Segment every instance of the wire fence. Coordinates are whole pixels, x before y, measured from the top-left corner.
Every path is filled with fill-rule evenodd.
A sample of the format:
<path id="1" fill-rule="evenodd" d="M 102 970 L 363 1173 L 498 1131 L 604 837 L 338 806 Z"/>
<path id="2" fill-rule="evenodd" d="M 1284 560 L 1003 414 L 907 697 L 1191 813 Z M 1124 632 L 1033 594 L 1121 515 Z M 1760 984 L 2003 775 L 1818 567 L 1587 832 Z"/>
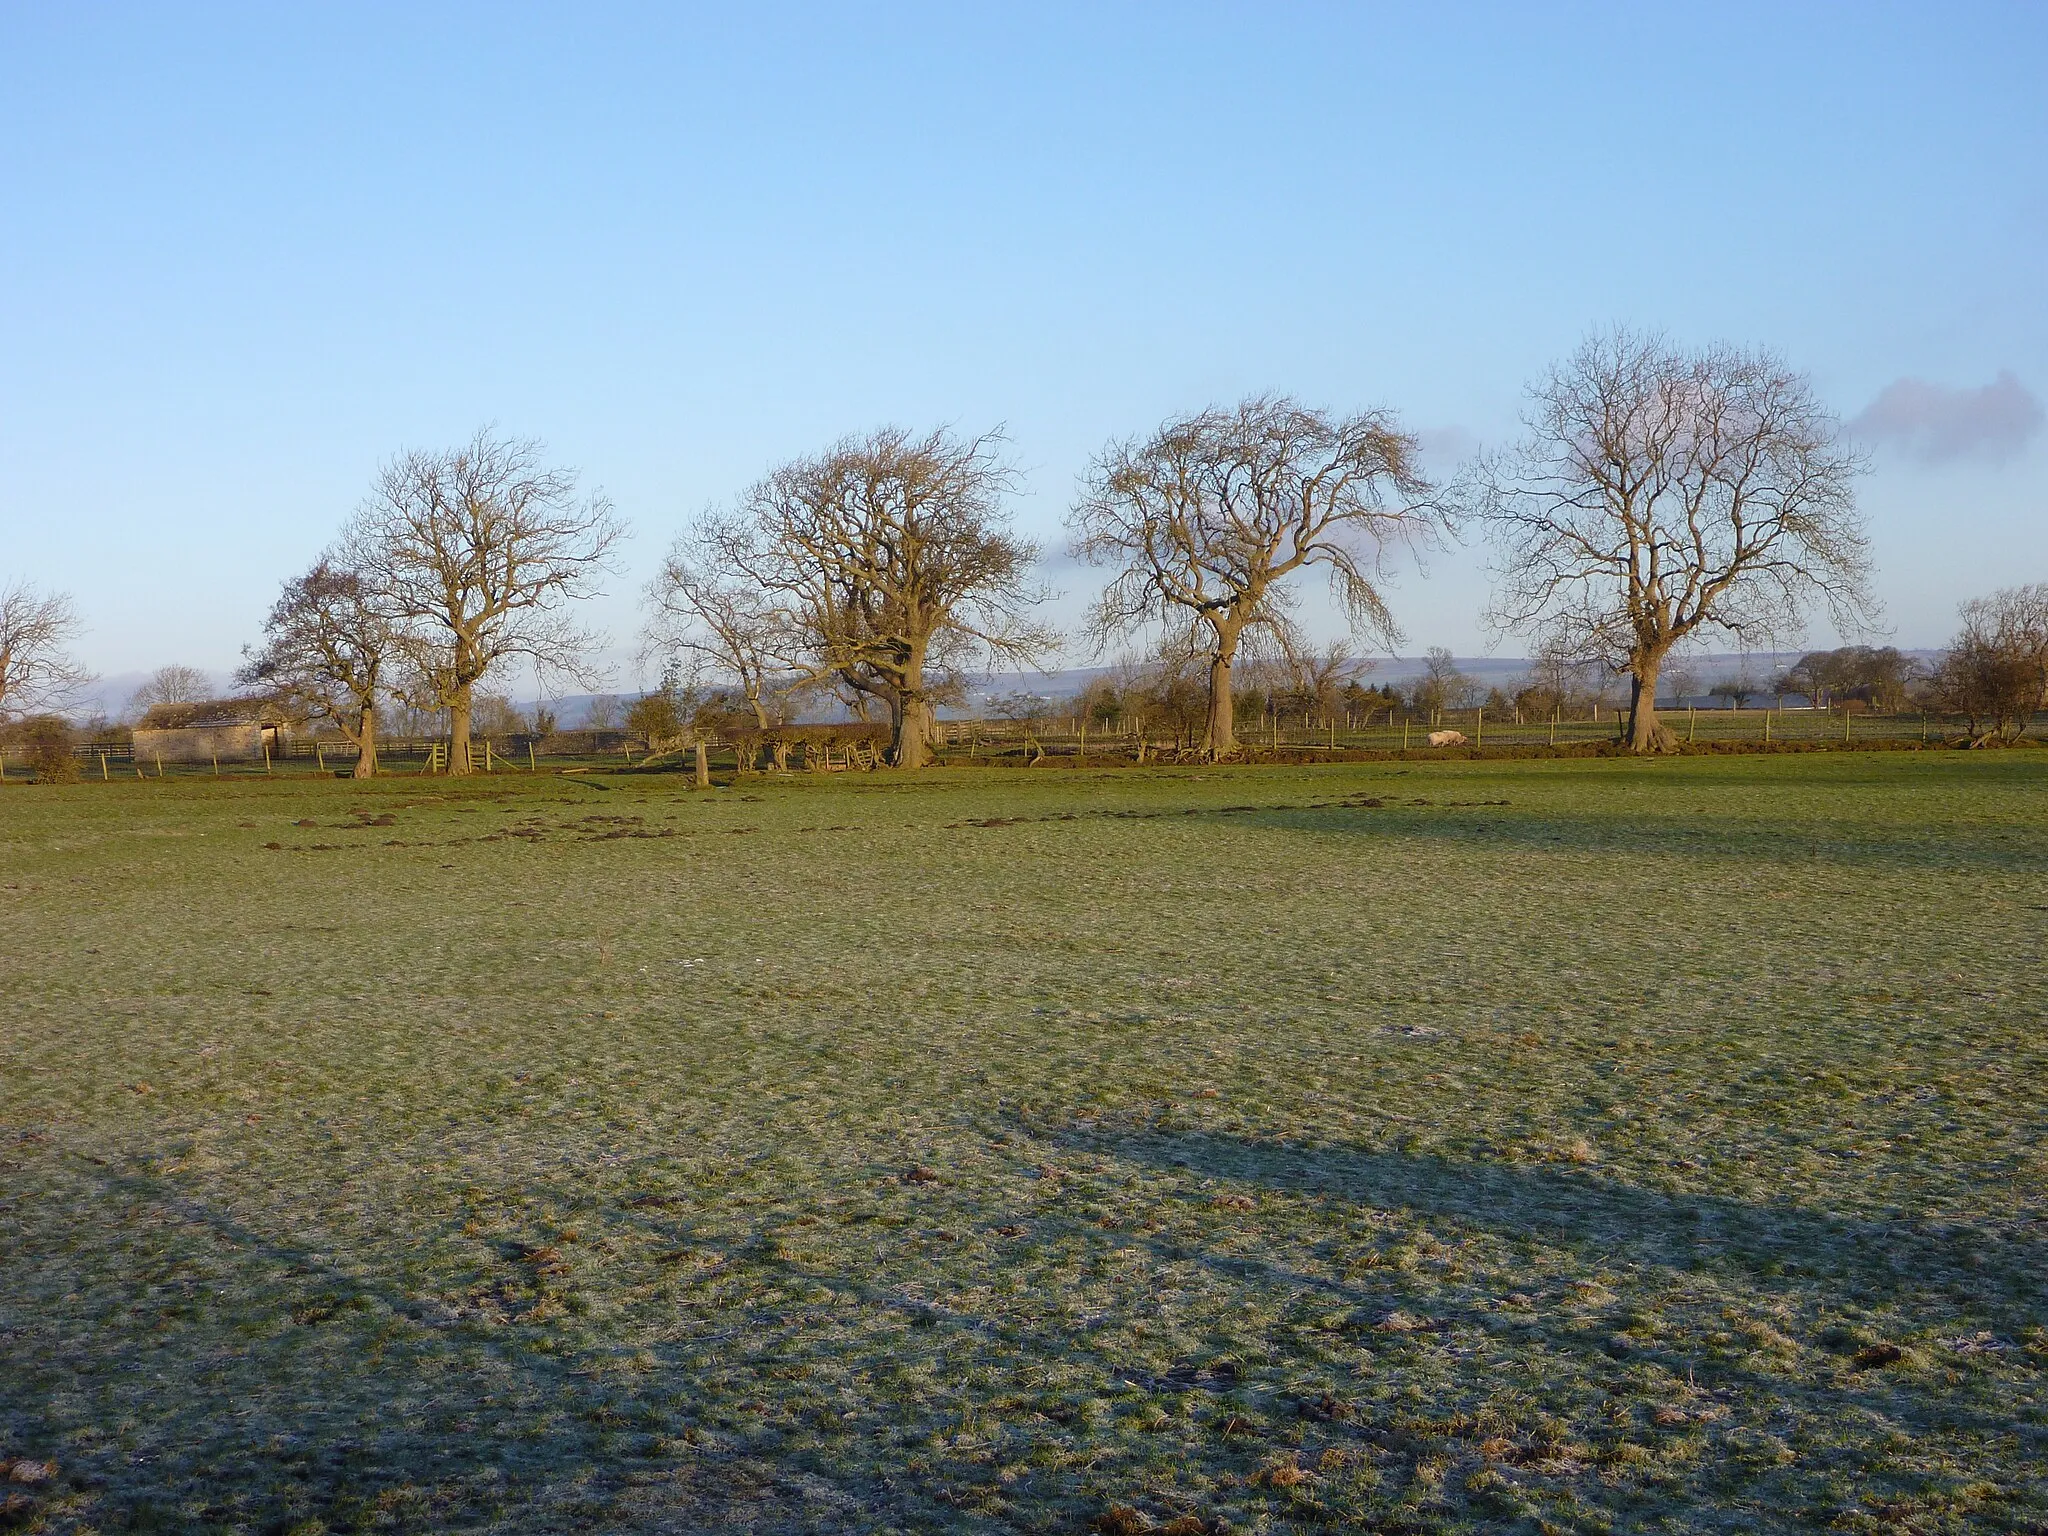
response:
<path id="1" fill-rule="evenodd" d="M 1238 739 L 1248 755 L 1340 758 L 1346 754 L 1589 746 L 1619 741 L 1626 722 L 1605 708 L 1598 712 L 1535 721 L 1474 710 L 1376 713 L 1369 719 L 1292 720 L 1258 717 L 1238 722 Z M 1178 729 L 1109 722 L 1094 726 L 1070 716 L 1045 720 L 955 719 L 940 722 L 933 758 L 939 764 L 1166 761 L 1191 755 L 1199 748 L 1199 722 L 1182 722 Z M 1719 747 L 1936 745 L 1969 738 L 1967 720 L 1930 713 L 1881 714 L 1820 708 L 1685 709 L 1659 713 L 1682 745 Z M 353 773 L 357 749 L 333 737 L 287 738 L 265 746 L 262 757 L 178 761 L 136 752 L 130 741 L 114 739 L 76 744 L 71 749 L 87 779 Z M 572 750 L 542 751 L 544 741 L 529 736 L 473 739 L 473 772 L 536 773 L 638 767 L 654 759 L 681 767 L 690 761 L 688 751 L 653 753 L 645 742 L 617 732 L 575 739 Z M 446 771 L 449 745 L 446 737 L 407 737 L 378 742 L 380 771 L 427 776 Z M 877 766 L 879 753 L 793 738 L 783 759 L 794 770 L 827 771 Z M 761 743 L 713 739 L 706 743 L 714 769 L 757 767 Z M 0 745 L 0 778 L 29 777 L 28 748 Z M 2048 740 L 2048 713 L 2036 713 L 2020 734 L 2031 740 Z"/>
<path id="2" fill-rule="evenodd" d="M 136 749 L 131 741 L 120 739 L 74 743 L 69 750 L 89 777 L 156 777 L 291 772 L 351 772 L 358 759 L 358 748 L 336 737 L 311 737 L 265 743 L 258 755 L 211 756 L 198 760 Z M 540 771 L 543 767 L 614 763 L 628 766 L 647 755 L 645 745 L 615 731 L 610 741 L 584 745 L 577 752 L 541 754 L 536 737 L 475 738 L 471 746 L 477 771 Z M 445 771 L 449 747 L 447 737 L 380 739 L 375 746 L 380 767 L 394 771 L 421 773 Z M 23 772 L 29 760 L 29 748 L 0 744 L 0 767 Z"/>
<path id="3" fill-rule="evenodd" d="M 1237 737 L 1246 750 L 1290 754 L 1439 750 L 1446 746 L 1477 749 L 1549 746 L 1566 747 L 1618 742 L 1626 729 L 1626 716 L 1606 707 L 1565 718 L 1531 719 L 1473 709 L 1430 713 L 1376 712 L 1370 719 L 1280 720 L 1267 716 L 1237 721 Z M 1659 717 L 1681 744 L 1730 746 L 1932 744 L 1969 736 L 1969 721 L 1930 713 L 1880 714 L 1819 708 L 1712 709 L 1680 708 L 1661 711 Z M 1074 719 L 1052 719 L 1040 725 L 1010 721 L 947 722 L 946 756 L 1037 750 L 1049 756 L 1141 755 L 1171 755 L 1192 750 L 1200 743 L 1200 722 L 1184 722 L 1177 731 L 1120 728 L 1115 722 L 1091 729 Z M 2037 740 L 2048 738 L 2048 714 L 2035 714 L 2021 735 Z"/>

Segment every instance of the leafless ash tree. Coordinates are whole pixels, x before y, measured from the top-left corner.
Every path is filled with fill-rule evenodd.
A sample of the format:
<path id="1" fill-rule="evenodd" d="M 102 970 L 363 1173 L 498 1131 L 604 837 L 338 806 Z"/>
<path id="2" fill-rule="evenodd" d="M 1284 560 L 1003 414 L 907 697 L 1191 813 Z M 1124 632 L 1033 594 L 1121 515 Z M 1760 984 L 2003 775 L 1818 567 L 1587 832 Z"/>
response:
<path id="1" fill-rule="evenodd" d="M 181 664 L 171 664 L 159 668 L 132 694 L 129 703 L 130 712 L 138 718 L 145 718 L 150 711 L 166 706 L 205 703 L 213 698 L 214 686 L 211 677 L 202 670 Z"/>
<path id="2" fill-rule="evenodd" d="M 643 650 L 677 674 L 704 670 L 733 686 L 763 733 L 783 721 L 791 690 L 799 684 L 804 672 L 794 660 L 796 634 L 771 596 L 730 563 L 730 551 L 748 547 L 751 529 L 719 514 L 708 514 L 676 540 L 645 592 L 645 604 L 649 617 Z"/>
<path id="3" fill-rule="evenodd" d="M 441 452 L 406 452 L 388 463 L 345 539 L 344 558 L 369 584 L 377 608 L 393 623 L 397 652 L 417 703 L 450 712 L 450 773 L 469 773 L 472 707 L 478 683 L 513 659 L 530 660 L 541 674 L 596 686 L 589 658 L 600 638 L 576 626 L 565 609 L 574 601 L 594 595 L 625 529 L 601 492 L 579 496 L 575 472 L 545 465 L 540 442 L 500 438 L 483 430 L 462 448 Z"/>
<path id="4" fill-rule="evenodd" d="M 266 619 L 262 646 L 244 650 L 245 663 L 235 676 L 238 685 L 269 690 L 297 715 L 332 721 L 359 751 L 353 777 L 366 779 L 377 773 L 377 704 L 398 643 L 391 624 L 377 608 L 374 592 L 360 574 L 324 556 L 309 571 L 287 583 Z"/>
<path id="5" fill-rule="evenodd" d="M 1966 627 L 1988 635 L 1995 644 L 2020 660 L 2033 684 L 2032 709 L 2048 708 L 2048 583 L 2036 583 L 2000 590 L 1987 599 L 1977 599 L 1965 604 L 1962 611 Z"/>
<path id="6" fill-rule="evenodd" d="M 1371 661 L 1353 656 L 1343 642 L 1332 642 L 1319 651 L 1298 646 L 1287 649 L 1282 658 L 1283 678 L 1275 693 L 1275 704 L 1300 717 L 1307 724 L 1327 723 L 1342 712 L 1342 689 L 1371 669 Z"/>
<path id="7" fill-rule="evenodd" d="M 1478 692 L 1478 681 L 1457 666 L 1452 651 L 1443 647 L 1431 647 L 1427 650 L 1424 672 L 1410 688 L 1410 700 L 1413 708 L 1427 717 L 1432 724 L 1439 723 L 1444 710 L 1470 708 Z"/>
<path id="8" fill-rule="evenodd" d="M 921 437 L 889 427 L 783 466 L 754 486 L 717 530 L 717 567 L 754 588 L 749 609 L 778 637 L 803 680 L 840 686 L 885 703 L 890 713 L 893 763 L 913 769 L 927 761 L 935 704 L 958 667 L 977 657 L 991 662 L 1030 663 L 1044 655 L 1056 640 L 1031 614 L 1047 594 L 1032 576 L 1037 547 L 1011 532 L 1007 504 L 1017 477 L 1001 456 L 999 434 L 962 438 L 940 429 Z"/>
<path id="9" fill-rule="evenodd" d="M 1935 668 L 1931 690 L 1933 701 L 1944 710 L 1967 718 L 1976 745 L 2022 734 L 2035 711 L 2048 706 L 2048 582 L 2000 590 L 1990 597 L 1973 599 L 1960 606 L 1961 628 Z"/>
<path id="10" fill-rule="evenodd" d="M 70 656 L 68 649 L 81 627 L 69 595 L 46 593 L 22 582 L 0 587 L 0 722 L 69 709 L 94 678 Z"/>
<path id="11" fill-rule="evenodd" d="M 1597 659 L 1630 679 L 1629 742 L 1639 753 L 1670 749 L 1676 738 L 1656 717 L 1658 676 L 1673 648 L 1704 631 L 1719 631 L 1750 648 L 1795 633 L 1817 599 L 1843 630 L 1861 629 L 1874 615 L 1867 542 L 1852 493 L 1861 466 L 1805 379 L 1768 352 L 1718 348 L 1686 353 L 1659 336 L 1616 331 L 1593 336 L 1531 391 L 1526 440 L 1507 452 L 1483 456 L 1461 486 L 1460 503 L 1490 529 L 1498 562 L 1489 618 L 1499 630 L 1530 635 L 1568 654 Z"/>
<path id="12" fill-rule="evenodd" d="M 1311 567 L 1321 567 L 1359 637 L 1390 646 L 1400 633 L 1381 592 L 1389 553 L 1434 541 L 1450 527 L 1417 463 L 1417 442 L 1382 411 L 1340 418 L 1281 397 L 1253 397 L 1231 410 L 1214 409 L 1168 422 L 1148 439 L 1113 443 L 1097 458 L 1069 521 L 1073 554 L 1115 572 L 1093 613 L 1091 630 L 1098 643 L 1155 626 L 1207 659 L 1209 707 L 1204 749 L 1212 757 L 1235 751 L 1231 671 L 1247 638 L 1289 639 L 1290 577 Z"/>

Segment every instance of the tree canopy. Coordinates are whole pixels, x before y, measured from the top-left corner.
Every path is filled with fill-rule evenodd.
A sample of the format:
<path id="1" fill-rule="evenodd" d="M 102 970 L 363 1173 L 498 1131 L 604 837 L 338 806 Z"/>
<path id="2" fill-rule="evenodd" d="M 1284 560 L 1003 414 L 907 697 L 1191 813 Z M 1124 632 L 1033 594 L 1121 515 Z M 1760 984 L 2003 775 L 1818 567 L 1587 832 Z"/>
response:
<path id="1" fill-rule="evenodd" d="M 1376 411 L 1342 417 L 1278 396 L 1255 396 L 1230 409 L 1213 409 L 1170 420 L 1147 438 L 1113 442 L 1096 459 L 1069 520 L 1072 554 L 1113 573 L 1091 616 L 1097 644 L 1150 627 L 1207 661 L 1210 704 L 1204 750 L 1214 757 L 1236 750 L 1231 675 L 1243 643 L 1265 639 L 1276 650 L 1293 647 L 1291 577 L 1311 567 L 1321 568 L 1355 632 L 1371 642 L 1392 645 L 1400 633 L 1383 593 L 1388 553 L 1429 541 L 1449 527 L 1418 464 L 1415 438 L 1401 431 L 1391 413 Z"/>
<path id="2" fill-rule="evenodd" d="M 1722 347 L 1686 352 L 1661 337 L 1620 330 L 1594 335 L 1531 390 L 1525 439 L 1506 451 L 1483 457 L 1461 484 L 1460 504 L 1490 530 L 1497 557 L 1490 617 L 1495 626 L 1603 663 L 1631 679 L 1630 742 L 1638 752 L 1668 748 L 1673 736 L 1655 718 L 1658 675 L 1672 649 L 1705 631 L 1718 631 L 1748 648 L 1796 632 L 1814 603 L 1824 604 L 1840 630 L 1861 629 L 1874 613 L 1868 545 L 1852 491 L 1861 465 L 1805 379 L 1769 352 Z"/>

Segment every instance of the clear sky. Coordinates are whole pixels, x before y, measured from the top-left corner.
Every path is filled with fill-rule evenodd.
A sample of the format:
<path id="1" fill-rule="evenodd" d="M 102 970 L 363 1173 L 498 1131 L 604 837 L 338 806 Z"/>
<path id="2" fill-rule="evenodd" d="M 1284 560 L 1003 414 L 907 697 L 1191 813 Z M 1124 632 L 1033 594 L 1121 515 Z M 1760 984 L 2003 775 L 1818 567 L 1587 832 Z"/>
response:
<path id="1" fill-rule="evenodd" d="M 879 423 L 1007 425 L 1029 479 L 1019 517 L 1050 544 L 1091 452 L 1172 412 L 1271 388 L 1337 407 L 1392 406 L 1440 452 L 1512 434 L 1523 383 L 1595 325 L 1618 322 L 1780 349 L 1871 446 L 1865 495 L 1896 643 L 1938 645 L 1961 597 L 2048 571 L 2048 5 L 1068 6 L 65 6 L 0 4 L 0 574 L 73 591 L 88 622 L 84 659 L 111 675 L 177 662 L 226 671 L 284 579 L 316 555 L 394 449 L 454 444 L 483 423 L 538 437 L 612 496 L 637 533 L 601 621 L 629 643 L 638 589 L 681 521 L 786 458 Z M 1401 582 L 1394 603 L 1413 644 L 1482 650 L 1483 558 L 1467 550 Z M 1092 576 L 1055 562 L 1053 580 L 1078 599 Z"/>

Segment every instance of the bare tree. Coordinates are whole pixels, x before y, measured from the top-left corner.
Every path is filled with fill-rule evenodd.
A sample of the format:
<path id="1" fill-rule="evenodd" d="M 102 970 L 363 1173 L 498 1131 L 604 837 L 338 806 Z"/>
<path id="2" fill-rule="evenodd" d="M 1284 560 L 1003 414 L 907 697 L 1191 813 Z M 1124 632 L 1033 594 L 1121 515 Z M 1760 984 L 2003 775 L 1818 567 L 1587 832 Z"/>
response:
<path id="1" fill-rule="evenodd" d="M 1935 702 L 1943 709 L 1966 717 L 1975 743 L 2022 735 L 2035 711 L 2048 705 L 2048 582 L 2002 590 L 1989 597 L 1970 600 L 1961 606 L 1962 627 L 1936 667 L 1932 690 Z"/>
<path id="2" fill-rule="evenodd" d="M 1017 477 L 999 455 L 1002 439 L 993 433 L 965 440 L 940 429 L 918 438 L 889 427 L 779 468 L 747 492 L 737 515 L 717 525 L 717 567 L 748 583 L 760 596 L 756 612 L 791 651 L 786 658 L 806 681 L 835 685 L 887 704 L 891 719 L 892 762 L 911 769 L 926 763 L 936 704 L 956 668 L 974 656 L 996 663 L 1033 663 L 1050 649 L 1056 637 L 1033 619 L 1031 609 L 1049 594 L 1031 577 L 1037 547 L 1010 531 L 1007 504 Z"/>
<path id="3" fill-rule="evenodd" d="M 1281 659 L 1285 677 L 1276 695 L 1276 707 L 1282 706 L 1300 716 L 1305 725 L 1326 724 L 1341 713 L 1344 687 L 1370 668 L 1371 661 L 1354 657 L 1342 642 L 1332 642 L 1319 652 L 1296 647 L 1288 648 Z"/>
<path id="4" fill-rule="evenodd" d="M 1207 659 L 1209 709 L 1203 750 L 1214 758 L 1236 751 L 1231 671 L 1248 636 L 1263 634 L 1277 643 L 1289 636 L 1290 576 L 1320 566 L 1359 636 L 1391 645 L 1399 633 L 1381 592 L 1387 552 L 1431 539 L 1448 526 L 1417 466 L 1417 444 L 1385 411 L 1340 418 L 1281 397 L 1253 397 L 1231 410 L 1213 409 L 1167 422 L 1148 439 L 1111 443 L 1097 459 L 1069 521 L 1074 555 L 1115 571 L 1090 624 L 1097 643 L 1155 625 L 1177 634 L 1179 643 Z"/>
<path id="5" fill-rule="evenodd" d="M 1465 672 L 1458 671 L 1458 659 L 1441 645 L 1432 645 L 1414 687 L 1409 689 L 1409 699 L 1417 715 L 1424 715 L 1435 726 L 1447 709 L 1466 709 L 1479 689 L 1479 684 Z"/>
<path id="6" fill-rule="evenodd" d="M 349 561 L 374 587 L 378 605 L 393 622 L 412 691 L 420 702 L 450 713 L 449 772 L 468 773 L 474 689 L 496 668 L 515 658 L 531 660 L 540 673 L 594 684 L 588 658 L 600 639 L 572 624 L 564 609 L 573 601 L 593 595 L 625 530 L 601 492 L 579 497 L 575 472 L 545 466 L 538 441 L 501 439 L 484 430 L 461 448 L 439 453 L 405 452 L 386 465 L 347 539 Z"/>
<path id="7" fill-rule="evenodd" d="M 472 736 L 501 738 L 524 735 L 530 730 L 530 720 L 506 694 L 479 691 L 472 697 Z"/>
<path id="8" fill-rule="evenodd" d="M 2002 589 L 1987 598 L 1973 599 L 1961 608 L 1966 634 L 1976 634 L 2016 660 L 2033 683 L 2032 709 L 2048 707 L 2048 582 Z"/>
<path id="9" fill-rule="evenodd" d="M 130 698 L 129 711 L 139 716 L 162 706 L 199 703 L 212 699 L 213 685 L 208 673 L 179 663 L 158 668 Z"/>
<path id="10" fill-rule="evenodd" d="M 1862 702 L 1874 709 L 1889 713 L 1902 707 L 1915 674 L 1913 661 L 1894 648 L 1857 645 L 1804 654 L 1773 683 L 1773 691 L 1805 693 L 1815 705 L 1827 705 L 1837 699 Z"/>
<path id="11" fill-rule="evenodd" d="M 1661 672 L 1667 698 L 1675 705 L 1683 705 L 1684 700 L 1697 694 L 1701 686 L 1696 665 L 1687 654 L 1675 653 L 1667 657 Z"/>
<path id="12" fill-rule="evenodd" d="M 642 695 L 626 708 L 623 721 L 625 729 L 642 738 L 652 754 L 665 755 L 688 743 L 694 734 L 701 734 L 701 714 L 703 702 L 699 690 L 684 684 L 679 674 L 669 671 L 656 689 Z"/>
<path id="13" fill-rule="evenodd" d="M 1750 673 L 1746 662 L 1735 673 L 1719 679 L 1708 687 L 1707 694 L 1711 697 L 1728 699 L 1730 710 L 1749 707 L 1750 701 L 1764 694 L 1767 688 Z"/>
<path id="14" fill-rule="evenodd" d="M 378 771 L 378 704 L 397 639 L 361 576 L 324 556 L 308 572 L 288 582 L 267 618 L 261 649 L 244 651 L 245 663 L 235 678 L 240 686 L 266 688 L 306 718 L 330 720 L 359 751 L 353 777 L 369 778 Z"/>
<path id="15" fill-rule="evenodd" d="M 785 702 L 803 674 L 790 659 L 798 646 L 795 633 L 768 593 L 728 562 L 729 551 L 747 548 L 750 529 L 715 515 L 708 515 L 677 540 L 645 592 L 649 619 L 644 649 L 672 668 L 684 657 L 732 683 L 762 733 L 783 722 Z"/>
<path id="16" fill-rule="evenodd" d="M 1561 718 L 1581 705 L 1583 696 L 1597 693 L 1597 689 L 1588 687 L 1587 673 L 1597 665 L 1571 653 L 1551 639 L 1537 646 L 1531 657 L 1527 675 L 1514 697 L 1516 709 L 1538 719 Z"/>
<path id="17" fill-rule="evenodd" d="M 1536 635 L 1630 677 L 1629 741 L 1636 752 L 1668 750 L 1676 739 L 1656 718 L 1654 691 L 1672 648 L 1705 630 L 1718 630 L 1747 645 L 1795 631 L 1813 601 L 1823 601 L 1840 629 L 1860 628 L 1873 613 L 1866 537 L 1854 506 L 1853 481 L 1862 466 L 1805 380 L 1769 353 L 1720 348 L 1685 354 L 1660 337 L 1617 331 L 1594 336 L 1533 390 L 1526 441 L 1506 453 L 1483 456 L 1462 485 L 1461 504 L 1490 526 L 1499 559 L 1490 619 L 1499 629 Z"/>
<path id="18" fill-rule="evenodd" d="M 23 582 L 0 588 L 0 723 L 69 708 L 92 679 L 91 674 L 72 659 L 67 650 L 81 628 L 69 595 L 41 592 Z"/>
<path id="19" fill-rule="evenodd" d="M 1053 715 L 1053 701 L 1040 694 L 1019 690 L 992 697 L 988 705 L 997 716 L 1017 727 L 1020 733 L 1025 751 L 1033 765 L 1047 756 L 1038 738 Z"/>

